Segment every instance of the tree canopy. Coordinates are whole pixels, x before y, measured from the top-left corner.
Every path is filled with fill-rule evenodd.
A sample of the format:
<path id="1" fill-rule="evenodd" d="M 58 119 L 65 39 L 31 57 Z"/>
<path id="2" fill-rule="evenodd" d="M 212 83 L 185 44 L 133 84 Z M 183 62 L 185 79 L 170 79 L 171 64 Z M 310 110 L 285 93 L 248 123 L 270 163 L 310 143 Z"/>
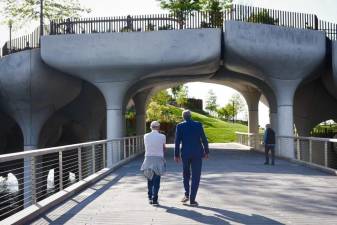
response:
<path id="1" fill-rule="evenodd" d="M 217 97 L 213 91 L 214 90 L 209 90 L 208 95 L 206 101 L 206 110 L 208 110 L 210 114 L 214 114 L 217 110 L 218 105 L 217 104 Z"/>
<path id="2" fill-rule="evenodd" d="M 182 26 L 188 14 L 193 11 L 201 11 L 207 13 L 209 20 L 208 22 L 204 21 L 200 22 L 202 27 L 221 27 L 223 23 L 223 13 L 222 13 L 225 8 L 231 7 L 232 0 L 156 0 L 160 1 L 160 5 L 162 9 L 168 9 L 172 14 L 173 12 Z"/>
<path id="3" fill-rule="evenodd" d="M 199 0 L 158 0 L 156 1 L 160 1 L 160 6 L 162 9 L 166 9 L 173 13 L 177 13 L 182 12 L 182 11 L 187 12 L 195 10 L 200 10 L 200 7 Z"/>
<path id="4" fill-rule="evenodd" d="M 248 18 L 248 22 L 257 23 L 267 24 L 274 25 L 278 24 L 278 19 L 275 19 L 268 14 L 270 13 L 266 10 L 263 10 L 255 14 L 253 14 Z"/>
<path id="5" fill-rule="evenodd" d="M 29 23 L 38 21 L 40 17 L 40 0 L 0 0 L 0 15 L 5 24 L 8 24 L 9 21 L 14 21 L 14 27 L 19 28 Z M 78 0 L 43 0 L 44 9 L 44 13 L 43 11 L 44 18 L 48 20 L 61 19 L 72 17 L 79 17 L 83 13 L 89 13 L 91 10 L 82 6 Z"/>

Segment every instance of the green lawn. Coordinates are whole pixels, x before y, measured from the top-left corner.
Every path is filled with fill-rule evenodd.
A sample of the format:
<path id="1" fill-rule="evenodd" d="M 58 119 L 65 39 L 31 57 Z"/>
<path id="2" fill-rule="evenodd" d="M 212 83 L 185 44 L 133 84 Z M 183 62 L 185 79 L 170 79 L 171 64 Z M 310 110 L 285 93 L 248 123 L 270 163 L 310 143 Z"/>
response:
<path id="1" fill-rule="evenodd" d="M 192 115 L 193 120 L 195 120 L 201 122 L 204 126 L 206 135 L 210 143 L 220 143 L 231 142 L 235 141 L 235 132 L 239 131 L 240 132 L 248 132 L 248 127 L 242 124 L 226 122 L 215 118 L 206 116 L 198 113 L 193 112 Z M 172 113 L 176 114 L 177 116 L 181 116 L 182 110 L 178 108 L 172 106 Z"/>

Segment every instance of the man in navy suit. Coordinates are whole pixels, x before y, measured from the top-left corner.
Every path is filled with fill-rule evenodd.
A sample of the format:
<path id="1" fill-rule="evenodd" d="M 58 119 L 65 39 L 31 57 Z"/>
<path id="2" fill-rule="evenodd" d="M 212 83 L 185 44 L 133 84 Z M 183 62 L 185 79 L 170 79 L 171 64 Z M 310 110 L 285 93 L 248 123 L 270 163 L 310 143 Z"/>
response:
<path id="1" fill-rule="evenodd" d="M 186 110 L 182 114 L 184 121 L 177 125 L 176 129 L 175 146 L 175 155 L 174 159 L 178 164 L 182 159 L 183 165 L 183 180 L 185 191 L 185 195 L 181 202 L 185 203 L 189 201 L 191 206 L 196 206 L 199 204 L 195 201 L 199 185 L 201 173 L 202 163 L 202 158 L 208 159 L 209 150 L 208 146 L 208 142 L 206 137 L 201 123 L 192 120 L 190 111 Z M 191 190 L 190 187 L 190 183 L 191 171 L 192 173 Z M 182 147 L 180 151 L 180 144 L 182 144 Z"/>

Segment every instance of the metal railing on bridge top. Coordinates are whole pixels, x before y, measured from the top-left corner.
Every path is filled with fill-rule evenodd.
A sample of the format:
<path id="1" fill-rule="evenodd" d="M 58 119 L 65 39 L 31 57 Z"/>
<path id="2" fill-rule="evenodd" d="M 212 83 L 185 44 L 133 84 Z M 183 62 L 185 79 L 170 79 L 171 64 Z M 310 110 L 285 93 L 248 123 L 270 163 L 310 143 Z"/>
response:
<path id="1" fill-rule="evenodd" d="M 295 147 L 294 150 L 295 157 L 297 160 L 324 167 L 336 170 L 337 168 L 337 139 L 323 138 L 311 137 L 289 136 L 277 136 L 277 143 L 276 150 L 275 154 L 279 156 L 281 155 L 278 147 L 280 142 L 283 141 L 293 142 Z M 248 146 L 258 151 L 264 151 L 263 140 L 263 134 L 249 133 L 236 132 L 237 142 L 244 145 Z"/>
<path id="2" fill-rule="evenodd" d="M 95 18 L 71 18 L 51 21 L 48 29 L 50 35 L 73 34 L 105 33 L 110 32 L 141 32 L 163 30 L 189 29 L 210 28 L 224 28 L 225 22 L 231 20 L 267 24 L 304 29 L 311 29 L 324 31 L 330 40 L 337 40 L 337 25 L 333 23 L 328 22 L 318 19 L 316 15 L 296 12 L 292 12 L 270 9 L 240 5 L 233 5 L 221 12 L 202 11 L 180 12 L 165 14 L 142 15 L 136 16 L 101 17 Z M 39 31 L 34 31 L 32 34 L 23 36 L 6 42 L 2 49 L 2 56 L 15 52 L 27 49 L 39 47 Z"/>
<path id="3" fill-rule="evenodd" d="M 109 156 L 118 156 L 111 160 L 115 163 L 111 166 L 119 165 L 144 152 L 143 136 L 135 136 L 117 139 L 97 141 L 58 147 L 34 150 L 10 154 L 0 155 L 0 224 L 8 217 L 13 215 L 32 205 L 38 204 L 49 197 L 53 198 L 59 192 L 73 185 L 79 185 L 79 182 L 84 180 L 90 176 L 102 172 L 107 166 Z M 111 150 L 111 154 L 107 153 Z"/>

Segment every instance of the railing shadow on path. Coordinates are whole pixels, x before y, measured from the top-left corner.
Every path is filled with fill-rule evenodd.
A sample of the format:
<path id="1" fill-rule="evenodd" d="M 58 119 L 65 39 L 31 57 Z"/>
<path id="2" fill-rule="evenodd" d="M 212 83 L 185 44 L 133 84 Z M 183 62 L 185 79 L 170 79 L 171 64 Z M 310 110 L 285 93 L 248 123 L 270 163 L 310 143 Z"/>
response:
<path id="1" fill-rule="evenodd" d="M 87 189 L 83 190 L 83 192 L 89 189 L 94 192 L 92 194 L 86 197 L 83 201 L 75 200 L 76 194 L 71 200 L 74 204 L 73 206 L 69 208 L 65 207 L 67 202 L 63 203 L 52 208 L 46 213 L 42 216 L 40 216 L 50 224 L 63 224 L 68 221 L 74 216 L 100 196 L 114 185 L 120 181 L 126 174 L 125 171 L 121 170 L 123 171 L 116 171 L 116 176 L 112 177 L 115 174 L 111 174 L 101 180 L 97 183 Z M 62 206 L 62 211 L 65 211 L 65 213 L 61 215 L 56 219 L 55 220 L 51 220 L 48 216 L 48 212 L 50 212 Z M 79 195 L 81 194 L 80 192 Z"/>
<path id="2" fill-rule="evenodd" d="M 222 225 L 231 224 L 231 222 L 235 222 L 243 224 L 257 224 L 262 225 L 266 224 L 271 225 L 282 225 L 284 224 L 275 220 L 259 215 L 254 214 L 248 215 L 227 210 L 216 208 L 201 206 L 199 206 L 196 208 L 211 211 L 215 214 L 213 215 L 205 215 L 192 209 L 191 210 L 172 207 L 167 206 L 163 205 L 159 205 L 158 208 L 165 209 L 167 213 L 169 213 L 190 219 L 203 224 L 214 225 Z"/>

